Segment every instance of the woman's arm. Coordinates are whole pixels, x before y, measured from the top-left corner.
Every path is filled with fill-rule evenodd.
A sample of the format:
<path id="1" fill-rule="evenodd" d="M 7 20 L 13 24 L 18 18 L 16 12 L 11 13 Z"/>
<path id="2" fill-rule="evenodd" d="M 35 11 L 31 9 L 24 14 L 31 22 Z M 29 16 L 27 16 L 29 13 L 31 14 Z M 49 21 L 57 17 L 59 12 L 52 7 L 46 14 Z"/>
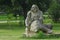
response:
<path id="1" fill-rule="evenodd" d="M 26 26 L 30 26 L 31 14 L 30 10 L 27 14 L 26 21 L 25 19 L 25 24 Z"/>
<path id="2" fill-rule="evenodd" d="M 43 22 L 43 13 L 44 12 L 40 11 L 40 15 L 39 19 L 42 24 Z"/>

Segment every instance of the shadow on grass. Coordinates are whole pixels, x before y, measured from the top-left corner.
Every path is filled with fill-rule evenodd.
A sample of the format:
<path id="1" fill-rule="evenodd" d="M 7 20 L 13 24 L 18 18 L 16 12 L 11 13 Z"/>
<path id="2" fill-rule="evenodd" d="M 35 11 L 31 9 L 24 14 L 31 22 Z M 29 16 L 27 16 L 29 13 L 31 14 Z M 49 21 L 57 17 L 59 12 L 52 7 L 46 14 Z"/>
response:
<path id="1" fill-rule="evenodd" d="M 29 39 L 56 39 L 60 38 L 60 34 L 52 34 L 50 35 L 42 35 L 35 37 L 37 36 L 31 37 L 22 37 L 20 38 Z"/>
<path id="2" fill-rule="evenodd" d="M 4 29 L 11 30 L 17 30 L 24 29 L 24 25 L 14 24 L 10 24 L 4 23 L 6 24 L 2 23 L 0 25 L 0 29 Z"/>

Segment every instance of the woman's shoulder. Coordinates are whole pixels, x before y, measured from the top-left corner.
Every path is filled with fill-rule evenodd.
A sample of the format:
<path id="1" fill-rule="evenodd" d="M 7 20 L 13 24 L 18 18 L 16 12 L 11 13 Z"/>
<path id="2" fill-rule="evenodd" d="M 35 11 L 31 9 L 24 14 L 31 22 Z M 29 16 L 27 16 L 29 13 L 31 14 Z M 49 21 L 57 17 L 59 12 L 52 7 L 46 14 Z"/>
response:
<path id="1" fill-rule="evenodd" d="M 31 13 L 31 11 L 29 11 L 28 10 L 27 15 L 30 15 Z"/>

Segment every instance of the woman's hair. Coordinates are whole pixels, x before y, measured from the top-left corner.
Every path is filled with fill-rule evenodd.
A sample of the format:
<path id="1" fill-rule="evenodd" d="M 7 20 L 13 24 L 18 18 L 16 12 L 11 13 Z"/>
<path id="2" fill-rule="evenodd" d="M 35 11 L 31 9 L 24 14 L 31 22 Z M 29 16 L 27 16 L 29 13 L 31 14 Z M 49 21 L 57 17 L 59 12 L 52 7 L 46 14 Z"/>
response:
<path id="1" fill-rule="evenodd" d="M 38 11 L 39 9 L 37 5 L 33 4 L 31 8 L 31 11 Z"/>

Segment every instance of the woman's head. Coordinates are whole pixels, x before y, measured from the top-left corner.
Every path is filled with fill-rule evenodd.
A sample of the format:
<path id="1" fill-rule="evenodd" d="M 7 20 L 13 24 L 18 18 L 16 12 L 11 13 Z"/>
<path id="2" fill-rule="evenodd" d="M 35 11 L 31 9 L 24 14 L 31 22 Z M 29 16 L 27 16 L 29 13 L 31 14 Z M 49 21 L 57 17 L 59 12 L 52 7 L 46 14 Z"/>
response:
<path id="1" fill-rule="evenodd" d="M 38 6 L 34 4 L 33 4 L 31 8 L 31 11 L 36 12 L 39 10 Z"/>

